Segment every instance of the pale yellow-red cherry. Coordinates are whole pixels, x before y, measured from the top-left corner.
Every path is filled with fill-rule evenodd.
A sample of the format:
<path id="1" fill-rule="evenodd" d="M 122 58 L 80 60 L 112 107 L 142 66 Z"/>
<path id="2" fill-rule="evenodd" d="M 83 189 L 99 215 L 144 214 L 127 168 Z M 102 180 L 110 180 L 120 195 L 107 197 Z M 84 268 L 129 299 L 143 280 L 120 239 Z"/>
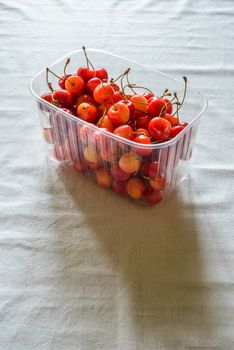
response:
<path id="1" fill-rule="evenodd" d="M 140 95 L 135 95 L 131 97 L 131 101 L 132 101 L 136 110 L 146 113 L 147 108 L 149 104 L 147 100 L 144 96 Z"/>
<path id="2" fill-rule="evenodd" d="M 49 144 L 53 144 L 54 143 L 52 133 L 51 128 L 44 128 L 43 132 L 45 141 Z"/>
<path id="3" fill-rule="evenodd" d="M 136 177 L 132 177 L 134 178 L 129 179 L 126 186 L 126 190 L 129 196 L 133 198 L 134 199 L 140 199 L 143 195 L 146 189 L 146 187 L 144 181 L 141 179 Z"/>
<path id="4" fill-rule="evenodd" d="M 140 169 L 141 163 L 140 157 L 135 154 L 130 152 L 128 152 L 121 156 L 121 157 L 119 160 L 119 166 L 121 169 L 122 170 L 127 173 L 132 173 L 136 172 Z"/>
<path id="5" fill-rule="evenodd" d="M 113 180 L 111 175 L 108 170 L 103 168 L 100 168 L 96 170 L 96 177 L 97 181 L 100 186 L 105 187 L 107 188 L 111 186 Z"/>
<path id="6" fill-rule="evenodd" d="M 88 146 L 84 149 L 84 158 L 85 158 L 87 162 L 94 164 L 100 163 L 99 162 L 99 157 L 96 150 L 95 151 L 94 147 Z"/>

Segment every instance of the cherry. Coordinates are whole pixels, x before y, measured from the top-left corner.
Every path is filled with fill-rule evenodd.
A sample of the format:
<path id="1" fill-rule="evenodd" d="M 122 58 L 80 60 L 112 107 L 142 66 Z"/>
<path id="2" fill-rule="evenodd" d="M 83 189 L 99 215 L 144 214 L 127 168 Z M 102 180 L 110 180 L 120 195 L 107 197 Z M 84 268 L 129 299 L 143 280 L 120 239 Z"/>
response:
<path id="1" fill-rule="evenodd" d="M 53 92 L 53 99 L 57 100 L 61 105 L 63 107 L 67 106 L 72 104 L 72 96 L 69 91 L 62 89 L 61 89 Z"/>
<path id="2" fill-rule="evenodd" d="M 107 188 L 111 186 L 112 182 L 112 177 L 108 170 L 103 168 L 100 168 L 96 170 L 96 177 L 97 181 L 100 186 L 105 187 Z"/>
<path id="3" fill-rule="evenodd" d="M 114 95 L 114 91 L 110 84 L 106 83 L 100 83 L 95 89 L 93 94 L 94 98 L 97 103 L 101 104 L 105 101 L 110 100 L 112 99 Z"/>
<path id="4" fill-rule="evenodd" d="M 156 161 L 149 163 L 147 170 L 147 174 L 150 178 L 154 178 L 155 177 L 159 174 L 160 174 L 160 170 L 159 163 Z"/>
<path id="5" fill-rule="evenodd" d="M 170 114 L 167 113 L 163 115 L 163 118 L 169 121 L 172 127 L 173 126 L 177 126 L 179 123 L 179 119 L 177 118 L 179 117 L 173 116 Z"/>
<path id="6" fill-rule="evenodd" d="M 120 91 L 120 88 L 118 84 L 111 82 L 111 87 L 112 85 L 113 90 L 117 92 L 118 91 Z"/>
<path id="7" fill-rule="evenodd" d="M 168 99 L 164 98 L 164 100 L 166 103 L 166 113 L 171 114 L 173 109 L 173 107 L 171 101 Z"/>
<path id="8" fill-rule="evenodd" d="M 87 91 L 92 95 L 93 94 L 96 87 L 101 83 L 101 79 L 100 79 L 96 77 L 95 77 L 91 79 L 87 82 L 86 87 Z"/>
<path id="9" fill-rule="evenodd" d="M 80 67 L 77 71 L 77 76 L 80 76 L 83 80 L 85 82 L 89 81 L 91 79 L 95 76 L 95 71 L 86 67 Z"/>
<path id="10" fill-rule="evenodd" d="M 112 184 L 112 187 L 116 193 L 117 192 L 119 195 L 123 195 L 126 191 L 126 186 L 124 181 L 122 181 L 114 180 Z"/>
<path id="11" fill-rule="evenodd" d="M 123 100 L 123 97 L 119 91 L 115 91 L 114 93 L 113 100 L 115 103 Z"/>
<path id="12" fill-rule="evenodd" d="M 123 104 L 124 102 L 127 106 L 129 110 L 130 116 L 131 121 L 134 114 L 135 108 L 135 107 L 133 103 L 134 102 L 129 101 L 131 100 L 125 99 L 127 100 L 123 100 Z"/>
<path id="13" fill-rule="evenodd" d="M 126 187 L 126 192 L 127 190 L 128 195 L 134 199 L 140 199 L 143 195 L 146 190 L 146 186 L 143 180 L 137 177 L 132 177 L 132 178 L 128 180 Z"/>
<path id="14" fill-rule="evenodd" d="M 162 116 L 166 113 L 166 109 L 167 105 L 164 99 L 162 98 L 152 98 L 149 102 L 149 104 L 147 110 L 147 114 L 152 118 L 153 118 L 157 117 Z"/>
<path id="15" fill-rule="evenodd" d="M 60 78 L 59 79 L 58 83 L 61 88 L 64 89 L 65 89 L 65 83 L 66 79 L 70 77 L 71 76 L 73 75 L 71 74 L 66 74 L 66 70 L 67 66 L 70 62 L 70 58 L 68 58 L 64 66 L 64 76 Z"/>
<path id="16" fill-rule="evenodd" d="M 52 93 L 47 93 L 42 95 L 41 94 L 41 98 L 50 103 L 52 102 L 53 98 Z"/>
<path id="17" fill-rule="evenodd" d="M 151 136 L 156 140 L 163 140 L 167 139 L 170 135 L 171 127 L 170 123 L 165 119 L 157 117 L 152 119 L 151 119 L 150 123 L 149 121 L 148 129 Z"/>
<path id="18" fill-rule="evenodd" d="M 125 172 L 130 174 L 136 172 L 140 169 L 141 162 L 140 158 L 136 154 L 129 152 L 121 156 L 119 160 L 119 167 Z"/>
<path id="19" fill-rule="evenodd" d="M 85 88 L 85 84 L 82 78 L 78 76 L 72 75 L 74 76 L 71 76 L 67 79 L 66 79 L 65 83 L 65 87 L 67 91 L 71 93 L 72 96 L 80 96 L 83 92 Z"/>
<path id="20" fill-rule="evenodd" d="M 108 80 L 108 74 L 106 70 L 107 69 L 101 68 L 99 68 L 95 70 L 95 76 L 103 81 L 104 80 Z"/>
<path id="21" fill-rule="evenodd" d="M 145 115 L 143 115 L 138 118 L 137 117 L 136 124 L 136 128 L 141 128 L 148 129 L 148 125 L 150 121 L 151 120 L 149 116 L 144 114 Z"/>
<path id="22" fill-rule="evenodd" d="M 114 104 L 109 100 L 108 100 L 106 101 L 105 101 L 101 104 L 100 104 L 98 108 L 101 114 L 102 115 L 108 112 L 109 108 Z"/>
<path id="23" fill-rule="evenodd" d="M 148 103 L 147 99 L 144 96 L 140 95 L 135 95 L 131 97 L 131 101 L 133 102 L 135 109 L 137 109 L 137 110 L 145 113 L 147 109 Z"/>
<path id="24" fill-rule="evenodd" d="M 80 104 L 79 105 L 77 109 L 77 116 L 83 120 L 87 121 L 88 122 L 94 122 L 98 117 L 98 110 L 94 105 L 84 102 Z"/>
<path id="25" fill-rule="evenodd" d="M 92 96 L 86 94 L 82 94 L 84 95 L 81 95 L 78 99 L 76 107 L 77 108 L 80 104 L 85 102 L 91 104 L 96 105 L 96 103 Z"/>
<path id="26" fill-rule="evenodd" d="M 112 106 L 108 111 L 107 114 L 109 118 L 113 124 L 118 126 L 126 123 L 127 122 L 128 122 L 130 115 L 128 107 L 124 103 L 120 102 L 118 102 Z"/>
<path id="27" fill-rule="evenodd" d="M 164 178 L 159 175 L 155 177 L 149 179 L 149 183 L 151 187 L 155 190 L 160 191 L 164 189 L 165 185 L 165 183 Z"/>
<path id="28" fill-rule="evenodd" d="M 146 92 L 142 95 L 148 100 L 153 97 L 154 97 L 154 94 L 153 93 L 148 91 L 149 92 Z"/>
<path id="29" fill-rule="evenodd" d="M 53 144 L 54 143 L 53 136 L 51 130 L 51 128 L 44 128 L 43 131 L 45 141 L 49 144 Z"/>
<path id="30" fill-rule="evenodd" d="M 73 110 L 71 110 L 67 108 L 62 108 L 62 110 L 71 115 L 74 115 L 72 111 Z"/>
<path id="31" fill-rule="evenodd" d="M 118 164 L 114 164 L 111 166 L 111 170 L 110 170 L 113 177 L 116 181 L 126 181 L 131 175 L 132 174 L 128 173 L 125 172 L 120 168 Z"/>
<path id="32" fill-rule="evenodd" d="M 136 135 L 138 136 L 134 137 L 134 141 L 141 144 L 151 144 L 151 140 L 150 140 L 149 136 L 143 135 Z M 137 153 L 142 156 L 149 156 L 152 152 L 152 148 L 135 148 L 136 153 Z"/>
<path id="33" fill-rule="evenodd" d="M 143 135 L 141 134 L 148 136 L 149 138 L 150 135 L 147 129 L 143 128 L 139 128 L 135 130 L 134 134 L 137 135 Z"/>
<path id="34" fill-rule="evenodd" d="M 152 204 L 152 205 L 160 202 L 161 200 L 162 202 L 163 196 L 163 192 L 161 191 L 154 190 L 154 191 L 146 193 L 145 195 L 145 199 L 149 202 L 148 203 Z"/>
<path id="35" fill-rule="evenodd" d="M 107 115 L 104 115 L 104 116 L 100 118 L 97 124 L 99 127 L 108 129 L 108 131 L 112 132 L 114 128 L 113 124 L 112 123 Z"/>
<path id="36" fill-rule="evenodd" d="M 121 137 L 131 140 L 133 139 L 133 131 L 130 125 L 122 125 L 114 129 L 113 133 Z"/>
<path id="37" fill-rule="evenodd" d="M 179 134 L 185 127 L 184 125 L 178 125 L 176 126 L 172 126 L 170 132 L 170 137 L 173 138 Z"/>
<path id="38" fill-rule="evenodd" d="M 84 150 L 84 157 L 86 160 L 87 161 L 92 164 L 94 168 L 95 167 L 99 164 L 100 159 L 97 153 L 97 152 L 94 147 L 90 146 L 87 146 Z"/>

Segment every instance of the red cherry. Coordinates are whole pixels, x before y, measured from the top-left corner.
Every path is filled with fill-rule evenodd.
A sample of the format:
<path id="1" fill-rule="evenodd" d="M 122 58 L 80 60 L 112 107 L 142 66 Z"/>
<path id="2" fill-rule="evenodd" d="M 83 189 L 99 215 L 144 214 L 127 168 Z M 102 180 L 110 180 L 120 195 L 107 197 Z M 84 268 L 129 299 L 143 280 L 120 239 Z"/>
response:
<path id="1" fill-rule="evenodd" d="M 152 121 L 149 122 L 148 129 L 151 136 L 156 140 L 163 140 L 167 139 L 170 135 L 171 127 L 170 123 L 166 120 L 162 118 L 157 117 L 150 120 Z"/>
<path id="2" fill-rule="evenodd" d="M 112 99 L 114 95 L 114 91 L 110 84 L 106 83 L 100 83 L 95 89 L 93 95 L 96 102 L 100 104 L 104 102 L 105 101 L 110 100 Z"/>
<path id="3" fill-rule="evenodd" d="M 108 80 L 108 71 L 107 73 L 106 69 L 102 68 L 99 68 L 95 70 L 95 77 L 96 77 L 102 80 Z"/>
<path id="4" fill-rule="evenodd" d="M 145 135 L 137 135 L 134 139 L 133 141 L 142 144 L 151 144 L 151 141 L 149 137 Z M 136 153 L 137 153 L 143 157 L 149 156 L 152 152 L 152 149 L 150 148 L 135 148 Z"/>
<path id="5" fill-rule="evenodd" d="M 129 173 L 124 172 L 118 165 L 119 164 L 113 164 L 111 167 L 111 173 L 114 179 L 118 181 L 125 181 L 129 178 L 131 174 Z"/>
<path id="6" fill-rule="evenodd" d="M 100 104 L 98 108 L 100 113 L 100 115 L 104 115 L 103 114 L 108 112 L 109 108 L 114 104 L 109 100 L 104 101 L 102 104 Z"/>
<path id="7" fill-rule="evenodd" d="M 145 135 L 149 137 L 150 136 L 148 130 L 147 130 L 144 128 L 139 128 L 135 130 L 135 135 L 140 134 L 141 134 Z"/>
<path id="8" fill-rule="evenodd" d="M 163 193 L 162 191 L 158 191 L 154 190 L 154 191 L 146 193 L 145 195 L 145 199 L 151 204 L 152 204 L 152 205 L 160 202 L 163 198 Z"/>
<path id="9" fill-rule="evenodd" d="M 162 98 L 153 98 L 149 101 L 149 105 L 147 109 L 147 113 L 151 118 L 160 117 L 158 116 L 163 116 L 166 112 L 166 105 L 167 107 L 165 100 Z"/>
<path id="10" fill-rule="evenodd" d="M 122 125 L 114 129 L 113 133 L 121 137 L 131 140 L 133 139 L 133 131 L 130 125 Z"/>
<path id="11" fill-rule="evenodd" d="M 147 170 L 147 176 L 151 177 L 149 178 L 155 178 L 159 173 L 160 175 L 160 172 L 159 163 L 156 161 L 149 163 Z"/>
<path id="12" fill-rule="evenodd" d="M 85 94 L 82 95 L 78 98 L 77 107 L 82 103 L 86 102 L 87 103 L 91 104 L 96 105 L 96 103 L 92 96 Z"/>
<path id="13" fill-rule="evenodd" d="M 42 95 L 41 94 L 41 98 L 50 103 L 52 102 L 53 98 L 52 93 L 47 93 Z"/>
<path id="14" fill-rule="evenodd" d="M 110 108 L 107 113 L 107 114 L 109 118 L 113 124 L 118 126 L 126 123 L 127 122 L 128 122 L 130 115 L 128 107 L 124 103 L 120 102 L 118 102 Z"/>
<path id="15" fill-rule="evenodd" d="M 86 87 L 86 88 L 89 93 L 90 94 L 92 95 L 95 89 L 101 82 L 101 80 L 99 78 L 95 77 L 91 79 L 87 82 Z"/>
<path id="16" fill-rule="evenodd" d="M 53 98 L 58 101 L 61 105 L 63 107 L 64 105 L 64 107 L 72 104 L 72 98 L 71 94 L 67 90 L 61 89 L 53 92 Z"/>
<path id="17" fill-rule="evenodd" d="M 98 110 L 95 106 L 84 102 L 79 105 L 77 109 L 77 116 L 83 120 L 84 120 L 88 122 L 94 122 L 98 117 Z"/>
<path id="18" fill-rule="evenodd" d="M 101 117 L 98 122 L 97 124 L 99 127 L 108 129 L 108 131 L 112 132 L 114 128 L 113 124 L 112 123 L 107 115 L 106 115 L 102 117 Z"/>
<path id="19" fill-rule="evenodd" d="M 175 126 L 171 127 L 170 136 L 172 138 L 173 138 L 179 134 L 185 127 L 184 125 L 177 125 L 179 126 Z"/>
<path id="20" fill-rule="evenodd" d="M 113 100 L 115 103 L 123 100 L 123 97 L 119 91 L 115 91 L 114 93 Z"/>
<path id="21" fill-rule="evenodd" d="M 83 80 L 85 82 L 89 81 L 91 79 L 95 76 L 95 71 L 92 69 L 90 69 L 86 67 L 80 67 L 77 71 L 77 76 L 80 76 Z"/>
<path id="22" fill-rule="evenodd" d="M 85 88 L 85 84 L 82 78 L 78 76 L 74 75 L 72 76 L 70 76 L 65 82 L 65 86 L 66 90 L 70 92 L 72 96 L 80 96 L 83 92 Z"/>
<path id="23" fill-rule="evenodd" d="M 151 119 L 150 118 L 148 115 L 143 115 L 139 117 L 136 121 L 136 126 L 137 128 L 141 128 L 148 129 L 148 125 Z"/>
<path id="24" fill-rule="evenodd" d="M 138 110 L 134 110 L 134 112 L 131 119 L 132 120 L 134 121 L 139 119 L 140 118 L 144 116 L 146 116 L 146 114 L 145 113 Z"/>
<path id="25" fill-rule="evenodd" d="M 114 91 L 120 91 L 120 89 L 119 85 L 115 83 L 111 83 L 111 85 Z"/>
<path id="26" fill-rule="evenodd" d="M 173 126 L 177 126 L 179 123 L 179 119 L 177 118 L 179 117 L 173 116 L 170 114 L 167 113 L 163 115 L 163 118 L 169 121 L 172 127 Z"/>
<path id="27" fill-rule="evenodd" d="M 144 96 L 140 95 L 135 95 L 131 97 L 131 101 L 132 101 L 135 107 L 135 109 L 136 109 L 142 112 L 146 112 L 148 104 L 148 102 L 146 98 Z"/>
<path id="28" fill-rule="evenodd" d="M 155 96 L 153 94 L 149 92 L 146 92 L 142 95 L 148 100 L 153 97 Z"/>
<path id="29" fill-rule="evenodd" d="M 62 108 L 62 110 L 69 114 L 74 115 L 72 111 L 70 109 L 66 108 Z"/>
<path id="30" fill-rule="evenodd" d="M 123 195 L 126 191 L 126 186 L 124 181 L 122 181 L 114 180 L 112 184 L 112 189 L 113 187 L 114 191 L 121 195 Z"/>
<path id="31" fill-rule="evenodd" d="M 65 89 L 65 83 L 66 79 L 70 77 L 71 76 L 73 75 L 70 74 L 68 74 L 64 76 L 59 79 L 58 84 L 61 88 L 61 89 Z"/>
<path id="32" fill-rule="evenodd" d="M 127 106 L 129 110 L 130 114 L 130 118 L 132 121 L 133 114 L 134 116 L 135 107 L 133 103 L 134 102 L 132 102 L 129 100 L 123 100 L 123 104 L 124 102 Z"/>
<path id="33" fill-rule="evenodd" d="M 165 98 L 164 101 L 165 101 L 167 106 L 166 107 L 166 113 L 171 114 L 173 109 L 173 108 L 172 104 L 170 100 Z"/>

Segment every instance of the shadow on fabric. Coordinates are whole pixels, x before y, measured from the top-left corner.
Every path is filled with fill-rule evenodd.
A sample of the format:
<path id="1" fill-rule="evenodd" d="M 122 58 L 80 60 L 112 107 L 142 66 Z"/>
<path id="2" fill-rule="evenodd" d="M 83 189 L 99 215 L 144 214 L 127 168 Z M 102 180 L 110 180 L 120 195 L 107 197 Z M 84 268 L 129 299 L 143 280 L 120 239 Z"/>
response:
<path id="1" fill-rule="evenodd" d="M 86 224 L 92 229 L 96 238 L 101 243 L 103 254 L 107 255 L 113 265 L 117 275 L 116 289 L 113 294 L 114 303 L 119 307 L 115 328 L 118 333 L 117 337 L 119 342 L 130 342 L 124 328 L 130 326 L 135 335 L 135 341 L 141 350 L 141 345 L 148 349 L 164 346 L 168 349 L 176 349 L 182 346 L 195 346 L 205 343 L 214 333 L 212 310 L 209 306 L 209 290 L 203 282 L 203 268 L 193 206 L 179 201 L 176 191 L 162 204 L 152 207 L 143 207 L 127 201 L 108 190 L 104 190 L 88 179 L 65 168 L 57 168 L 57 181 L 61 182 L 62 190 L 67 192 L 77 208 L 77 212 L 81 212 L 85 219 Z M 74 250 L 70 254 L 75 255 L 76 245 L 71 245 L 69 249 Z M 58 229 L 55 222 L 54 230 Z"/>

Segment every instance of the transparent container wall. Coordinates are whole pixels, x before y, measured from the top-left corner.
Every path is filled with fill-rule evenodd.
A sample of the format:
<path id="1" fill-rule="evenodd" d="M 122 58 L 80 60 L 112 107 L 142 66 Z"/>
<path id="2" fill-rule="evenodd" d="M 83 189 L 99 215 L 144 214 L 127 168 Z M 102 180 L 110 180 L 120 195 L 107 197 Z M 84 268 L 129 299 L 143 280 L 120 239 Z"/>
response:
<path id="1" fill-rule="evenodd" d="M 71 167 L 76 171 L 81 172 L 97 181 L 101 186 L 111 188 L 116 192 L 128 198 L 138 197 L 134 187 L 134 181 L 129 181 L 133 178 L 140 178 L 143 182 L 144 190 L 147 195 L 136 198 L 137 202 L 155 204 L 168 195 L 188 174 L 190 158 L 193 150 L 201 113 L 205 108 L 206 101 L 199 93 L 189 88 L 185 103 L 181 109 L 181 121 L 190 122 L 189 126 L 179 135 L 175 139 L 163 144 L 154 144 L 147 147 L 122 139 L 110 133 L 100 131 L 97 127 L 87 123 L 75 117 L 70 116 L 57 108 L 48 104 L 38 97 L 48 91 L 44 70 L 33 79 L 31 87 L 33 93 L 37 101 L 43 136 L 47 144 L 50 157 L 62 166 Z M 182 97 L 184 89 L 184 84 L 174 80 L 163 74 L 106 52 L 95 50 L 87 50 L 90 58 L 95 67 L 105 67 L 109 73 L 109 78 L 116 77 L 127 69 L 131 68 L 129 76 L 130 82 L 141 86 L 145 86 L 152 90 L 156 95 L 160 96 L 166 88 Z M 67 70 L 70 73 L 76 73 L 78 67 L 86 64 L 81 50 L 68 55 L 49 67 L 59 75 L 62 75 L 65 61 L 67 57 L 72 58 Z M 126 175 L 118 174 L 116 179 L 116 170 L 122 157 L 127 153 L 136 156 L 140 161 L 139 169 L 133 174 Z M 51 75 L 50 79 L 55 89 L 58 88 L 57 79 Z M 157 164 L 152 175 L 152 168 L 149 176 L 147 168 L 152 163 Z M 127 194 L 133 185 L 133 197 Z M 150 191 L 155 194 L 150 197 Z"/>

